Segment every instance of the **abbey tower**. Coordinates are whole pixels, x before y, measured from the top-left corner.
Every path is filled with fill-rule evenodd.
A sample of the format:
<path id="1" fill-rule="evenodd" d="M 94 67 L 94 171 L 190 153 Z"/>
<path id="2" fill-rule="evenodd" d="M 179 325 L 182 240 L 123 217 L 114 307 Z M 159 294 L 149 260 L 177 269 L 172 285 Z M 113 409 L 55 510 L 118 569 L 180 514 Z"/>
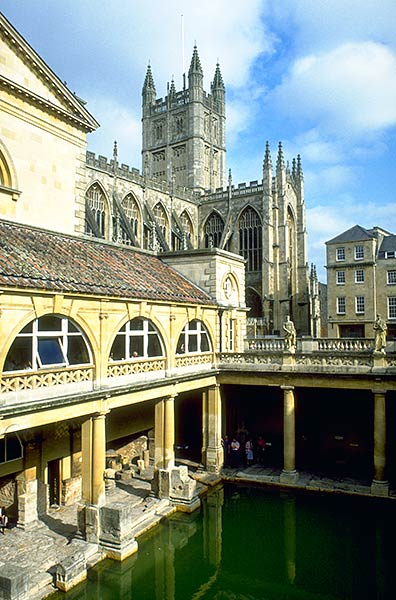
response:
<path id="1" fill-rule="evenodd" d="M 157 98 L 155 85 L 151 67 L 148 66 L 142 92 L 142 153 L 143 175 L 153 177 L 202 193 L 208 190 L 212 191 L 225 185 L 225 89 L 219 65 L 216 67 L 210 95 L 203 90 L 203 73 L 197 49 L 195 46 L 188 74 L 188 87 L 183 75 L 184 85 L 182 91 L 176 91 L 173 79 L 164 98 Z"/>

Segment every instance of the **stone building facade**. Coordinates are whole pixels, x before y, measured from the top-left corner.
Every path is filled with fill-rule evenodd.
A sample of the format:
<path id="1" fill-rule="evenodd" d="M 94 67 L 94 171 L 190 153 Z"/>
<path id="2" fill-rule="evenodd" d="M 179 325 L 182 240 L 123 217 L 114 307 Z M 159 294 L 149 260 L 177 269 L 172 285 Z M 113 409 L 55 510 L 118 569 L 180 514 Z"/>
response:
<path id="1" fill-rule="evenodd" d="M 383 229 L 376 227 L 369 229 L 356 225 L 327 242 L 328 306 L 328 336 L 333 337 L 350 337 L 373 338 L 373 326 L 378 314 L 387 321 L 388 338 L 395 339 L 396 332 L 396 236 Z"/>

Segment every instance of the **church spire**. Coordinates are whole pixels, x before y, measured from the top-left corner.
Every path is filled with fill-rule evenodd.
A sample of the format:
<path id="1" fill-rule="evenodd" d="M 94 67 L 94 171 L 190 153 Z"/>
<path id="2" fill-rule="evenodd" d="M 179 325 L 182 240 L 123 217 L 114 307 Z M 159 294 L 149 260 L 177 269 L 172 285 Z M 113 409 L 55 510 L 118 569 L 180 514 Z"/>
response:
<path id="1" fill-rule="evenodd" d="M 263 169 L 266 170 L 272 170 L 272 162 L 270 150 L 270 146 L 268 141 L 266 141 L 265 154 L 264 153 Z"/>
<path id="2" fill-rule="evenodd" d="M 202 76 L 203 76 L 203 72 L 196 45 L 194 45 L 193 53 L 189 70 L 188 75 L 189 73 L 189 77 L 193 74 L 198 74 Z"/>
<path id="3" fill-rule="evenodd" d="M 277 170 L 281 170 L 285 168 L 284 154 L 283 153 L 282 142 L 280 141 L 278 145 L 277 163 L 276 164 Z"/>
<path id="4" fill-rule="evenodd" d="M 224 90 L 225 88 L 220 68 L 219 63 L 217 62 L 213 81 L 211 86 L 212 90 L 213 91 L 220 90 Z"/>
<path id="5" fill-rule="evenodd" d="M 301 179 L 303 179 L 303 172 L 302 170 L 301 157 L 299 153 L 297 156 L 297 172 L 296 170 L 297 176 Z"/>
<path id="6" fill-rule="evenodd" d="M 147 105 L 155 103 L 156 98 L 156 90 L 150 64 L 148 65 L 144 82 L 142 92 L 143 101 L 143 105 Z"/>

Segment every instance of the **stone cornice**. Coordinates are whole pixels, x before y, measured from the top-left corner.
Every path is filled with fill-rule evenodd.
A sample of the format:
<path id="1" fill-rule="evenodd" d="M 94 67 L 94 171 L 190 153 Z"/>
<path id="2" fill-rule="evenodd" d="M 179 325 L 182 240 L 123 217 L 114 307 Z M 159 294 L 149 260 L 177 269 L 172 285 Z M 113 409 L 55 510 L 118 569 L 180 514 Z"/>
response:
<path id="1" fill-rule="evenodd" d="M 70 107 L 70 113 L 63 109 L 64 114 L 74 119 L 81 124 L 84 124 L 84 128 L 89 131 L 95 130 L 99 125 L 92 115 L 86 110 L 80 101 L 67 87 L 41 58 L 5 17 L 0 11 L 0 31 L 9 45 L 35 73 L 39 79 L 45 83 L 66 105 Z M 46 104 L 44 99 L 40 98 L 41 103 Z M 57 108 L 51 103 L 47 103 L 51 106 Z M 17 88 L 22 87 L 14 84 Z M 39 97 L 33 93 L 32 96 Z"/>

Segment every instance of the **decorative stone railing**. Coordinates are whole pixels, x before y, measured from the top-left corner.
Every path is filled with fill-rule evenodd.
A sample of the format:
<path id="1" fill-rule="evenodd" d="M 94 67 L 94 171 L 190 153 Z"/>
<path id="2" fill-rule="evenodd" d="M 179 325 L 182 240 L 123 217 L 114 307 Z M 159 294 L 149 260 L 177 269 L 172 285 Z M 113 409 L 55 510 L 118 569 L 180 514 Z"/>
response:
<path id="1" fill-rule="evenodd" d="M 206 353 L 198 354 L 190 354 L 180 355 L 176 356 L 175 363 L 175 368 L 190 367 L 194 367 L 200 365 L 212 365 L 213 361 L 213 354 L 210 352 Z"/>
<path id="2" fill-rule="evenodd" d="M 0 380 L 0 403 L 6 401 L 10 398 L 18 400 L 24 400 L 33 396 L 43 398 L 53 394 L 52 388 L 57 386 L 58 392 L 66 390 L 75 391 L 89 391 L 93 389 L 94 375 L 94 369 L 91 365 L 86 367 L 67 367 L 55 370 L 44 369 L 39 371 L 29 371 L 22 373 L 15 373 L 3 374 Z"/>
<path id="3" fill-rule="evenodd" d="M 116 378 L 131 375 L 161 371 L 165 370 L 166 363 L 165 358 L 156 358 L 154 359 L 135 360 L 115 363 L 109 362 L 107 369 L 107 378 Z"/>

